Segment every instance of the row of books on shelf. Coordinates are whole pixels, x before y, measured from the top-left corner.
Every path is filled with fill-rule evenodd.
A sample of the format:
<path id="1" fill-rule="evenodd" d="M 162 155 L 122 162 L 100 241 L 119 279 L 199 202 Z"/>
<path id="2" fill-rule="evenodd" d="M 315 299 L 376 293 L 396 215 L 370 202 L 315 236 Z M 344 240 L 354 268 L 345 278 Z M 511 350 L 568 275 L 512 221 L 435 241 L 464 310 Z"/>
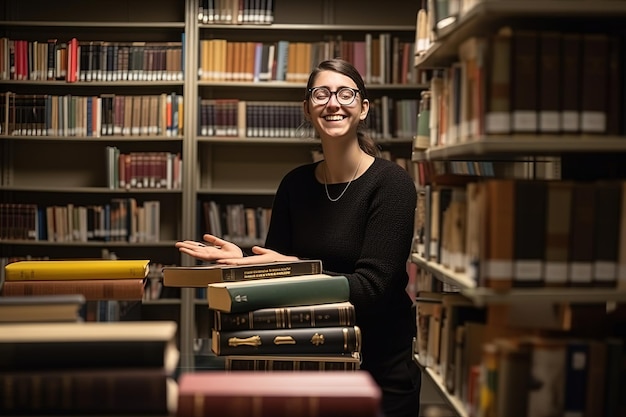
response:
<path id="1" fill-rule="evenodd" d="M 315 42 L 280 40 L 275 42 L 231 41 L 224 39 L 201 39 L 198 76 L 200 81 L 216 82 L 225 81 L 246 81 L 251 82 L 280 81 L 306 83 L 311 69 L 319 62 L 339 56 L 352 63 L 363 76 L 366 84 L 417 84 L 418 80 L 417 71 L 413 66 L 414 43 L 401 40 L 390 33 L 365 33 L 363 40 L 350 41 L 339 38 Z"/>
<path id="2" fill-rule="evenodd" d="M 272 24 L 274 20 L 274 0 L 202 0 L 199 2 L 198 15 L 198 22 L 206 24 Z"/>
<path id="3" fill-rule="evenodd" d="M 160 152 L 135 152 L 123 153 L 115 146 L 106 146 L 107 186 L 112 189 L 135 189 L 156 188 L 174 190 L 182 188 L 182 161 L 180 153 Z"/>
<path id="4" fill-rule="evenodd" d="M 616 323 L 623 322 L 625 310 L 621 306 L 612 311 L 607 311 L 605 304 L 590 305 L 544 304 L 498 306 L 489 311 L 473 306 L 457 294 L 422 293 L 417 296 L 418 329 L 415 350 L 419 362 L 438 380 L 448 396 L 454 398 L 466 415 L 523 416 L 572 414 L 602 416 L 623 415 L 626 405 L 620 391 L 626 376 L 623 334 L 615 333 Z"/>
<path id="5" fill-rule="evenodd" d="M 127 414 L 173 415 L 176 411 L 178 391 L 175 378 L 179 357 L 176 341 L 177 326 L 175 322 L 165 321 L 129 321 L 125 322 L 106 322 L 2 323 L 0 334 L 0 349 L 2 353 L 0 363 L 0 385 L 4 394 L 0 399 L 0 411 L 5 415 L 16 415 Z"/>
<path id="6" fill-rule="evenodd" d="M 243 204 L 221 204 L 213 200 L 208 201 L 199 201 L 198 204 L 201 205 L 201 210 L 197 211 L 201 214 L 202 233 L 208 233 L 218 236 L 224 236 L 224 239 L 240 243 L 246 246 L 258 245 L 263 243 L 268 230 L 271 213 L 271 208 L 263 207 L 247 207 Z"/>
<path id="7" fill-rule="evenodd" d="M 183 42 L 148 42 L 144 41 L 126 42 L 113 42 L 98 40 L 80 41 L 76 38 L 72 38 L 67 41 L 61 41 L 57 39 L 37 40 L 11 39 L 7 37 L 0 37 L 0 80 L 22 80 L 45 81 L 63 80 L 69 82 L 114 81 L 183 81 Z"/>
<path id="8" fill-rule="evenodd" d="M 78 136 L 87 137 L 118 136 L 151 136 L 180 137 L 183 133 L 183 96 L 176 93 L 153 95 L 127 95 L 103 94 L 95 96 L 33 94 L 20 94 L 12 92 L 0 93 L 0 134 L 5 135 L 36 136 Z"/>
<path id="9" fill-rule="evenodd" d="M 423 105 L 419 115 L 427 125 L 421 132 L 430 146 L 442 146 L 472 140 L 492 134 L 622 134 L 623 130 L 620 115 L 624 106 L 624 97 L 620 85 L 622 47 L 620 38 L 604 34 L 559 33 L 505 28 L 494 35 L 468 38 L 458 47 L 458 60 L 449 67 L 433 71 L 428 95 L 422 97 Z"/>
<path id="10" fill-rule="evenodd" d="M 139 205 L 135 198 L 113 198 L 109 204 L 83 206 L 74 204 L 46 206 L 27 203 L 0 203 L 0 239 L 60 242 L 125 241 L 132 243 L 155 242 L 160 241 L 160 200 L 148 200 Z"/>
<path id="11" fill-rule="evenodd" d="M 454 177 L 462 176 L 479 177 L 496 177 L 493 161 L 441 161 L 421 160 L 419 161 L 413 161 L 411 167 L 413 178 L 415 178 L 417 184 L 423 187 L 434 184 L 445 183 L 445 180 L 454 181 Z"/>
<path id="12" fill-rule="evenodd" d="M 315 133 L 312 127 L 304 122 L 301 102 L 267 101 L 248 101 L 236 99 L 205 99 L 200 100 L 199 118 L 200 122 L 198 132 L 201 137 L 224 136 L 241 138 L 246 137 L 307 138 L 315 138 Z M 397 99 L 387 96 L 371 99 L 370 111 L 366 121 L 370 135 L 376 139 L 403 138 L 412 138 L 417 128 L 416 120 L 417 108 L 417 100 L 409 99 Z"/>
<path id="13" fill-rule="evenodd" d="M 502 290 L 514 287 L 573 286 L 615 287 L 623 291 L 626 285 L 626 182 L 617 180 L 582 182 L 551 180 L 488 179 L 459 186 L 435 186 L 428 192 L 419 194 L 415 220 L 416 252 L 427 260 L 434 261 L 452 273 L 460 273 L 477 286 Z"/>

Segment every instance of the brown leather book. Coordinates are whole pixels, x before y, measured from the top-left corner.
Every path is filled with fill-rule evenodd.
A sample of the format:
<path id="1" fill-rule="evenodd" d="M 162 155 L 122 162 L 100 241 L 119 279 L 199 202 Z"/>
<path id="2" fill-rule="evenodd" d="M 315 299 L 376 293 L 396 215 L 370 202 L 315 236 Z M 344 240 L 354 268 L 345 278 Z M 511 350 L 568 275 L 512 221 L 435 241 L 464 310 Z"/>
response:
<path id="1" fill-rule="evenodd" d="M 538 32 L 521 30 L 513 32 L 512 43 L 512 77 L 511 81 L 512 93 L 512 127 L 513 133 L 535 133 L 538 129 L 539 89 L 538 77 L 539 73 L 538 69 L 539 53 L 539 36 Z"/>
<path id="2" fill-rule="evenodd" d="M 616 181 L 609 182 L 600 182 L 596 184 L 595 193 L 595 208 L 594 231 L 595 235 L 593 263 L 593 286 L 615 287 L 617 279 L 617 267 L 619 247 L 619 227 L 615 226 L 620 224 L 621 196 L 622 190 L 621 183 Z"/>
<path id="3" fill-rule="evenodd" d="M 513 287 L 513 275 L 515 220 L 516 198 L 515 191 L 515 180 L 509 179 L 494 179 L 486 182 L 487 192 L 486 225 L 487 231 L 486 235 L 487 243 L 486 250 L 481 261 L 481 280 L 483 285 L 498 290 L 504 290 Z"/>
<path id="4" fill-rule="evenodd" d="M 561 130 L 560 116 L 561 106 L 560 99 L 561 95 L 560 88 L 560 81 L 562 76 L 561 65 L 561 35 L 557 32 L 541 32 L 539 42 L 539 122 L 538 124 L 540 133 L 557 133 Z"/>
<path id="5" fill-rule="evenodd" d="M 547 185 L 546 222 L 544 280 L 545 286 L 565 286 L 567 282 L 568 256 L 570 233 L 570 216 L 572 204 L 572 191 L 573 183 L 566 181 L 550 181 Z"/>
<path id="6" fill-rule="evenodd" d="M 39 280 L 17 281 L 6 281 L 2 288 L 2 296 L 29 296 L 71 294 L 82 294 L 86 300 L 140 300 L 143 298 L 144 286 L 144 279 L 88 279 L 83 280 Z"/>
<path id="7" fill-rule="evenodd" d="M 595 236 L 594 230 L 595 202 L 595 187 L 594 183 L 578 182 L 574 184 L 572 199 L 572 207 L 570 227 L 569 266 L 569 273 L 568 282 L 570 286 L 589 286 L 592 284 L 593 266 L 593 260 L 594 252 L 593 248 Z"/>
<path id="8" fill-rule="evenodd" d="M 607 126 L 608 100 L 609 60 L 609 39 L 607 35 L 599 34 L 584 34 L 582 41 L 582 58 L 581 87 L 581 133 L 606 134 Z"/>
<path id="9" fill-rule="evenodd" d="M 561 45 L 561 52 L 562 68 L 560 81 L 561 121 L 560 130 L 564 133 L 578 133 L 580 130 L 580 114 L 581 110 L 580 95 L 580 91 L 582 48 L 582 38 L 580 34 L 574 33 L 562 34 Z"/>
<path id="10" fill-rule="evenodd" d="M 513 287 L 532 287 L 543 286 L 543 281 L 546 223 L 546 183 L 542 181 L 528 180 L 518 180 L 515 185 L 514 216 L 515 220 L 514 235 L 514 266 Z"/>

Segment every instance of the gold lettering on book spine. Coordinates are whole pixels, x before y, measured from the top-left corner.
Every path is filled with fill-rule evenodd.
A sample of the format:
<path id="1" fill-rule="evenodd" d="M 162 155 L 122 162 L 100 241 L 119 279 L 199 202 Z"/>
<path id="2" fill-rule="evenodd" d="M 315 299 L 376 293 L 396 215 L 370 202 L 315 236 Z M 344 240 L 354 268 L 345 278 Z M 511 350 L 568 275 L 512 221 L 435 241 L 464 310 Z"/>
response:
<path id="1" fill-rule="evenodd" d="M 296 344 L 296 341 L 290 336 L 278 336 L 274 338 L 274 344 L 277 345 L 287 345 L 287 344 L 291 345 Z"/>
<path id="2" fill-rule="evenodd" d="M 312 337 L 310 341 L 311 341 L 311 343 L 317 346 L 324 344 L 325 340 L 325 338 L 323 334 L 315 333 Z"/>
<path id="3" fill-rule="evenodd" d="M 228 339 L 228 345 L 234 347 L 246 345 L 247 346 L 252 346 L 256 347 L 261 345 L 261 337 L 259 336 L 250 336 L 252 337 L 244 338 L 232 337 Z"/>

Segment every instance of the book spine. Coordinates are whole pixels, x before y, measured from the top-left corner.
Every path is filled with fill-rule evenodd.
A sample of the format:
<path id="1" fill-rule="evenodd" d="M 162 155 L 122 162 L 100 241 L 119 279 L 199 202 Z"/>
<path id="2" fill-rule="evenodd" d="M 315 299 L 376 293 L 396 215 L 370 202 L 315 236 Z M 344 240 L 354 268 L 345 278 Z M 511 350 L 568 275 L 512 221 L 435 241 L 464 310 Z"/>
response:
<path id="1" fill-rule="evenodd" d="M 292 358 L 285 356 L 257 355 L 259 356 L 233 355 L 225 357 L 225 369 L 231 371 L 355 371 L 360 369 L 360 363 L 359 359 L 349 355 L 328 357 L 323 356 L 298 357 Z"/>
<path id="2" fill-rule="evenodd" d="M 34 296 L 60 294 L 82 294 L 86 300 L 140 300 L 143 298 L 144 286 L 144 279 L 121 279 L 119 280 L 72 280 L 66 281 L 60 280 L 38 281 L 8 281 L 4 283 L 2 290 L 2 296 Z"/>
<path id="3" fill-rule="evenodd" d="M 73 261 L 22 261 L 9 264 L 5 269 L 5 281 L 37 280 L 72 280 L 95 279 L 116 279 L 145 278 L 147 274 L 149 261 L 145 260 L 97 260 L 87 261 L 79 260 Z"/>
<path id="4" fill-rule="evenodd" d="M 338 327 L 291 329 L 263 330 L 221 331 L 212 330 L 212 351 L 219 356 L 245 354 L 279 354 L 283 353 L 302 354 L 339 354 L 361 352 L 361 332 L 359 326 L 344 326 Z"/>
<path id="5" fill-rule="evenodd" d="M 15 413 L 46 414 L 53 410 L 57 413 L 153 413 L 166 414 L 168 410 L 167 402 L 168 378 L 163 370 L 148 370 L 132 371 L 117 369 L 115 370 L 84 371 L 16 372 L 3 373 L 0 377 L 0 410 L 9 414 Z"/>
<path id="6" fill-rule="evenodd" d="M 321 278 L 283 281 L 283 277 L 270 282 L 264 279 L 262 285 L 256 285 L 260 280 L 251 280 L 252 285 L 215 288 L 211 283 L 208 287 L 208 305 L 211 309 L 229 312 L 244 312 L 263 308 L 318 304 L 347 301 L 349 296 L 349 287 L 347 279 L 343 276 L 331 276 Z M 231 301 L 228 306 L 221 302 L 219 292 Z"/>
<path id="7" fill-rule="evenodd" d="M 350 326 L 355 324 L 355 314 L 354 305 L 347 303 L 330 303 L 278 308 L 270 308 L 238 313 L 227 313 L 215 310 L 213 327 L 217 330 L 231 330 L 297 328 L 318 327 Z"/>
<path id="8" fill-rule="evenodd" d="M 265 265 L 261 267 L 254 265 L 247 267 L 240 266 L 224 270 L 223 281 L 236 281 L 265 278 L 272 278 L 290 276 L 296 276 L 322 273 L 321 261 L 316 260 L 301 262 L 296 262 L 289 264 L 282 264 L 279 266 Z"/>

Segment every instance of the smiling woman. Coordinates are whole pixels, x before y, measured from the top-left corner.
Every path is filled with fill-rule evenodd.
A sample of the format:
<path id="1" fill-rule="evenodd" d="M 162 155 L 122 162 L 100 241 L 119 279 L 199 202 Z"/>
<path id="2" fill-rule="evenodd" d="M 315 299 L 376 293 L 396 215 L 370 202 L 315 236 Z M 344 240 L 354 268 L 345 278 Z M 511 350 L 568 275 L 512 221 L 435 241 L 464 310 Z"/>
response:
<path id="1" fill-rule="evenodd" d="M 300 259 L 320 259 L 325 274 L 346 276 L 349 284 L 349 301 L 355 306 L 356 322 L 362 333 L 362 368 L 370 373 L 381 388 L 384 417 L 417 417 L 419 413 L 421 374 L 413 360 L 411 346 L 416 327 L 411 301 L 405 290 L 408 281 L 406 263 L 411 248 L 414 213 L 417 199 L 415 187 L 408 173 L 395 163 L 378 157 L 377 145 L 367 134 L 365 123 L 370 104 L 362 77 L 350 63 L 339 59 L 322 61 L 310 74 L 303 102 L 304 116 L 316 131 L 321 141 L 324 160 L 295 168 L 282 179 L 275 196 L 269 229 L 264 247 L 256 246 L 252 248 L 253 255 L 245 257 L 239 247 L 216 236 L 204 234 L 206 247 L 200 247 L 193 241 L 177 242 L 180 251 L 200 259 L 219 263 L 240 265 Z"/>

